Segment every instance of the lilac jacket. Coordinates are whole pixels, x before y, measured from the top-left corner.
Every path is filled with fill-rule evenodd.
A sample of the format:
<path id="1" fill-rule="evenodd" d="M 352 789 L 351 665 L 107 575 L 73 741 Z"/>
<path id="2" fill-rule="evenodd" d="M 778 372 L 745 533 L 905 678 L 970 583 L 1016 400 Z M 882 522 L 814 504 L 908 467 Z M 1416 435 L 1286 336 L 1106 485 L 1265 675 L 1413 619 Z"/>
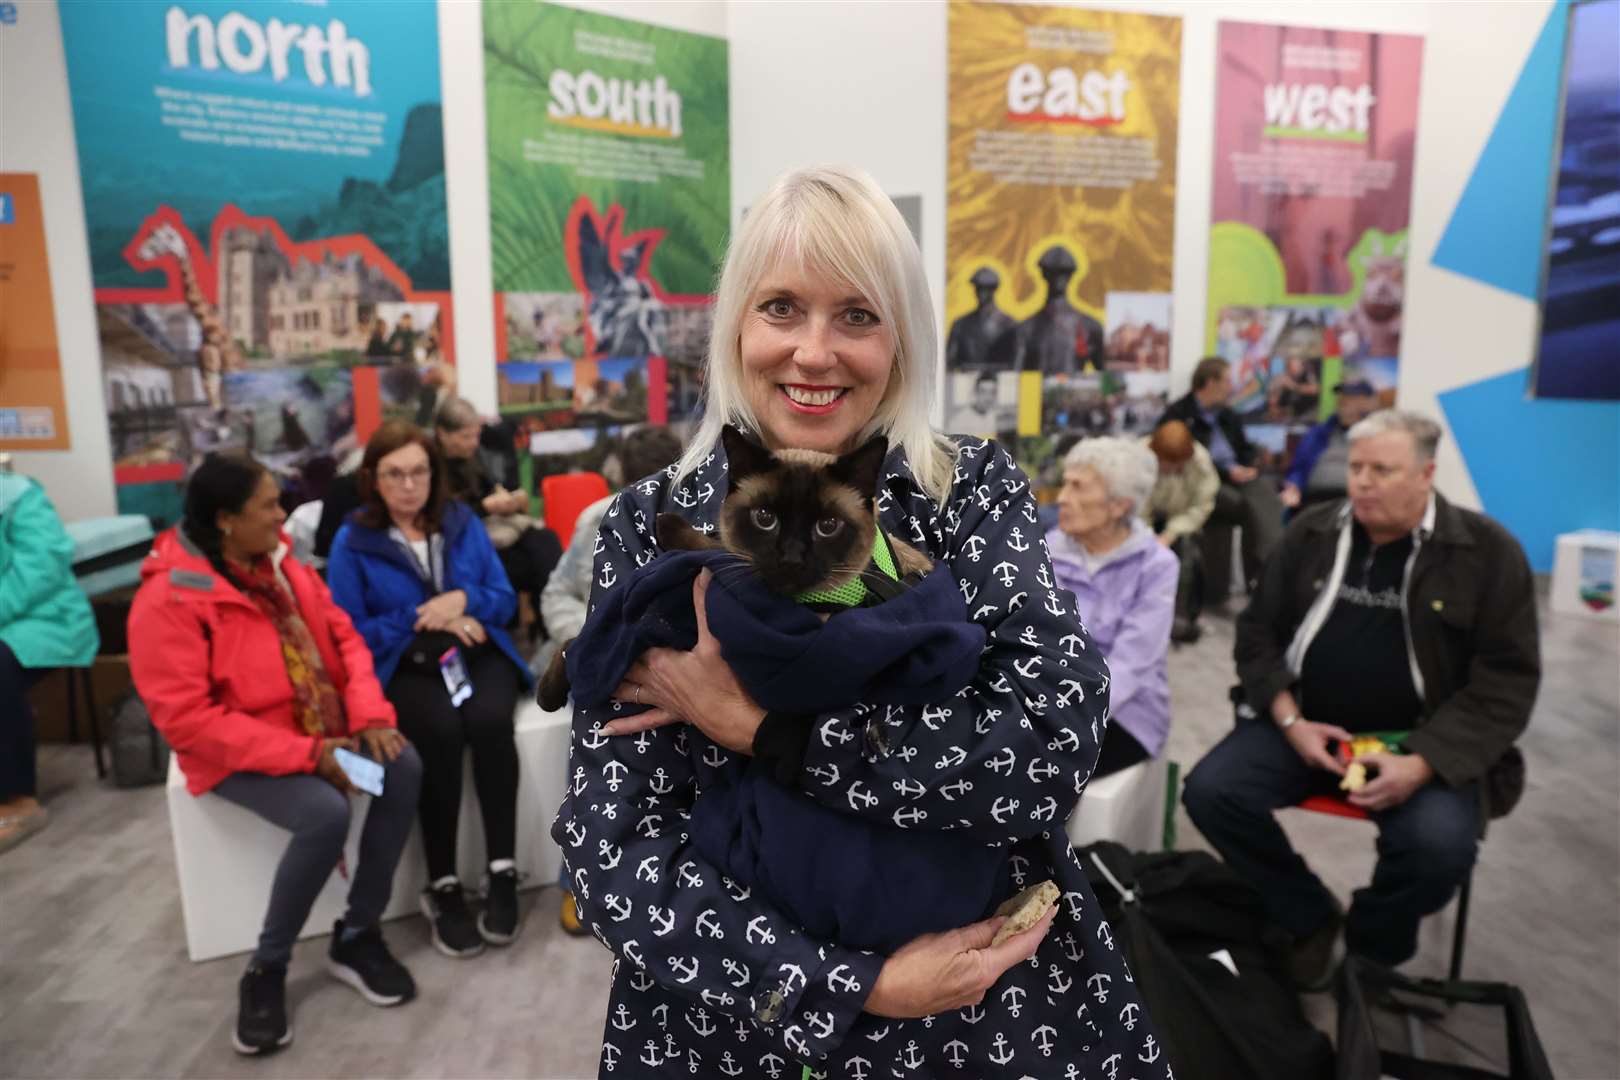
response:
<path id="1" fill-rule="evenodd" d="M 1179 570 L 1178 557 L 1158 544 L 1151 530 L 1133 518 L 1131 534 L 1121 546 L 1099 558 L 1088 557 L 1079 543 L 1054 527 L 1046 536 L 1058 585 L 1075 593 L 1082 621 L 1106 659 L 1110 672 L 1110 722 L 1119 723 L 1155 757 L 1161 752 L 1168 736 L 1170 717 L 1167 660 Z"/>

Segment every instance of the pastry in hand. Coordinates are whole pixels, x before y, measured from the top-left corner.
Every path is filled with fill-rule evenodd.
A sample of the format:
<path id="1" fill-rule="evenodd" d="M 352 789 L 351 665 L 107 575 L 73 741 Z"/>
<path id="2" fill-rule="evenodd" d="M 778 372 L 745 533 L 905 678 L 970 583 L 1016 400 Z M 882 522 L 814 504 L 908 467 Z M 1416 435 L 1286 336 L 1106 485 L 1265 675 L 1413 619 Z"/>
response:
<path id="1" fill-rule="evenodd" d="M 995 912 L 996 916 L 1006 916 L 1007 920 L 997 931 L 991 943 L 992 947 L 1035 926 L 1060 897 L 1060 891 L 1053 881 L 1047 880 L 1023 890 L 999 906 Z"/>

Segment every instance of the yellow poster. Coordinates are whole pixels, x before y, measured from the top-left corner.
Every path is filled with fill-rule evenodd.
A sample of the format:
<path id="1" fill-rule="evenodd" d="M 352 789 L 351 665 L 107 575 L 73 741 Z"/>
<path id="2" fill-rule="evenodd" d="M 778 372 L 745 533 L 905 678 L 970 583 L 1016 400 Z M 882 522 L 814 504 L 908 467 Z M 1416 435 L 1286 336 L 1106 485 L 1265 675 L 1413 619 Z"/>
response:
<path id="1" fill-rule="evenodd" d="M 0 450 L 53 450 L 70 448 L 38 179 L 35 174 L 0 173 Z"/>
<path id="2" fill-rule="evenodd" d="M 1021 460 L 1040 468 L 1068 436 L 1149 429 L 1166 402 L 1168 375 L 1181 22 L 1179 18 L 1122 12 L 953 0 L 949 8 L 947 214 L 947 430 L 1016 439 Z"/>

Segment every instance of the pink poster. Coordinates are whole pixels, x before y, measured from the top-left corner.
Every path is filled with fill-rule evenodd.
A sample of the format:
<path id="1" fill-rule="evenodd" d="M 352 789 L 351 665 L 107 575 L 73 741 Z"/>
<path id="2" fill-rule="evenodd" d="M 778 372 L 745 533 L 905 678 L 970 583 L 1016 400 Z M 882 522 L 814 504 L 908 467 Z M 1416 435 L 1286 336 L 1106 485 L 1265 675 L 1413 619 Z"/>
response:
<path id="1" fill-rule="evenodd" d="M 1233 405 L 1281 457 L 1302 427 L 1333 412 L 1333 388 L 1342 381 L 1369 382 L 1386 404 L 1393 402 L 1398 367 L 1423 40 L 1413 36 L 1223 22 L 1219 30 L 1207 345 L 1233 363 Z"/>

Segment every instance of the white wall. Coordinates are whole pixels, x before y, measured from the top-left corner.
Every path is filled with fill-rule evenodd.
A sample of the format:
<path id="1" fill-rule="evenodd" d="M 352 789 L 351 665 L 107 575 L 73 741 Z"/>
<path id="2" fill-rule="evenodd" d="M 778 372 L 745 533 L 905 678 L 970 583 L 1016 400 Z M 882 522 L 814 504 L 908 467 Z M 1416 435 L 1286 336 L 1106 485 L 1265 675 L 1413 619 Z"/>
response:
<path id="1" fill-rule="evenodd" d="M 1535 319 L 1534 305 L 1432 267 L 1428 260 L 1546 15 L 1550 0 L 1494 5 L 1391 3 L 1325 0 L 1314 3 L 1171 0 L 1150 4 L 1097 0 L 1081 5 L 1182 16 L 1183 29 L 1173 294 L 1172 373 L 1179 392 L 1202 353 L 1211 198 L 1217 22 L 1225 19 L 1426 35 L 1400 392 L 1402 404 L 1438 415 L 1437 391 L 1525 366 Z M 946 89 L 944 3 L 831 3 L 808 0 L 748 0 L 731 6 L 733 193 L 739 212 L 785 169 L 822 160 L 852 161 L 869 169 L 889 192 L 923 196 L 923 248 L 941 322 L 944 290 Z M 1477 507 L 1477 495 L 1453 441 L 1444 442 L 1438 482 L 1457 501 Z"/>
<path id="2" fill-rule="evenodd" d="M 65 520 L 113 514 L 115 502 L 85 221 L 60 32 L 54 3 L 17 4 L 17 23 L 0 27 L 0 171 L 38 173 L 42 196 L 51 285 L 72 449 L 14 453 L 15 469 L 39 480 Z"/>

